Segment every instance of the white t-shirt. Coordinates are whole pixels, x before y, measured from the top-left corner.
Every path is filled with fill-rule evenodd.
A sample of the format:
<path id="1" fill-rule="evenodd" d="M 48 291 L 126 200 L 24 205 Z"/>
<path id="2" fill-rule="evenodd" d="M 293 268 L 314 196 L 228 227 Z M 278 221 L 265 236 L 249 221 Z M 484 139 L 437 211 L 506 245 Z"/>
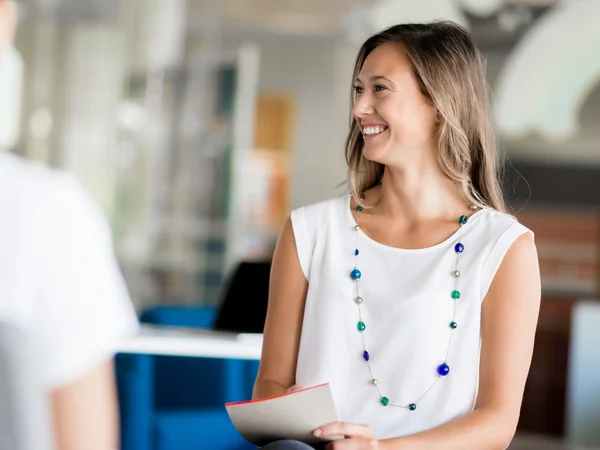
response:
<path id="1" fill-rule="evenodd" d="M 28 330 L 35 338 L 39 360 L 36 368 L 48 388 L 60 386 L 73 381 L 101 362 L 110 358 L 123 338 L 137 330 L 138 322 L 124 282 L 114 255 L 111 235 L 105 217 L 92 199 L 73 177 L 23 160 L 10 154 L 0 154 L 0 317 L 24 330 Z"/>
<path id="2" fill-rule="evenodd" d="M 350 195 L 293 210 L 291 218 L 300 265 L 309 283 L 298 358 L 296 383 L 307 386 L 330 382 L 341 420 L 369 424 L 379 439 L 408 435 L 432 428 L 472 410 L 477 396 L 480 349 L 480 326 L 481 306 L 493 278 L 506 252 L 517 237 L 530 231 L 509 215 L 485 209 L 475 212 L 463 227 L 442 243 L 423 249 L 399 249 L 386 246 L 371 239 L 360 230 L 355 232 L 354 215 L 350 209 Z M 358 266 L 362 274 L 358 287 L 359 296 L 363 298 L 360 310 L 356 303 L 357 285 L 349 275 L 356 266 L 355 248 L 359 249 Z M 445 377 L 438 376 L 437 369 L 446 361 L 451 372 Z M 454 248 L 460 239 L 465 250 L 458 256 Z M 367 327 L 361 334 L 356 327 L 360 319 Z M 460 276 L 456 278 L 451 275 L 456 268 L 457 255 Z M 365 347 L 369 354 L 370 369 L 363 357 Z M 454 289 L 461 293 L 460 299 L 452 299 Z M 381 404 L 382 396 L 389 400 L 387 407 Z M 413 403 L 417 405 L 415 411 L 406 408 Z M 377 387 L 372 384 L 372 378 L 378 379 Z M 454 321 L 458 326 L 454 329 L 449 325 Z"/>

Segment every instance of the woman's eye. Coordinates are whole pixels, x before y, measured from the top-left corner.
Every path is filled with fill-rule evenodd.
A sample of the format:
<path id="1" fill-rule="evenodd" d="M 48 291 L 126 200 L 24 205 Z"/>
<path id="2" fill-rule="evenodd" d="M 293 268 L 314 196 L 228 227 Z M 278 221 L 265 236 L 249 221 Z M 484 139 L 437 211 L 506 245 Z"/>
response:
<path id="1" fill-rule="evenodd" d="M 363 88 L 362 88 L 358 86 L 354 86 L 353 89 L 355 94 L 359 94 L 363 92 Z"/>
<path id="2" fill-rule="evenodd" d="M 382 85 L 376 85 L 375 87 L 375 91 L 381 91 L 386 89 L 386 87 Z"/>

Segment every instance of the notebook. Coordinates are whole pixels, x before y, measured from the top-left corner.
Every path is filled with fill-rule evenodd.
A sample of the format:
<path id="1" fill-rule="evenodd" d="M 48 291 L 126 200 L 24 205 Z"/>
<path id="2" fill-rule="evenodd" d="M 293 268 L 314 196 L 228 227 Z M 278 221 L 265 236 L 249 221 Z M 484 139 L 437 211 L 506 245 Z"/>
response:
<path id="1" fill-rule="evenodd" d="M 313 444 L 344 438 L 340 436 L 317 438 L 313 435 L 313 431 L 319 427 L 330 423 L 340 421 L 329 384 L 325 383 L 291 392 L 274 397 L 252 401 L 228 403 L 225 406 L 231 420 L 238 431 L 248 442 L 258 446 L 262 446 L 274 441 L 282 439 L 291 439 Z"/>

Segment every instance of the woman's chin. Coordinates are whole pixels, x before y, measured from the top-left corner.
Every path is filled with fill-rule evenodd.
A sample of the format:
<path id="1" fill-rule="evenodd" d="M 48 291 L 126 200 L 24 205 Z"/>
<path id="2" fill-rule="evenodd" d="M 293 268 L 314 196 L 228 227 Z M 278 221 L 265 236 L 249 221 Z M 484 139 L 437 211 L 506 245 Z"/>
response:
<path id="1" fill-rule="evenodd" d="M 385 164 L 385 149 L 381 146 L 369 145 L 363 146 L 363 155 L 368 161 L 376 162 L 381 164 Z"/>

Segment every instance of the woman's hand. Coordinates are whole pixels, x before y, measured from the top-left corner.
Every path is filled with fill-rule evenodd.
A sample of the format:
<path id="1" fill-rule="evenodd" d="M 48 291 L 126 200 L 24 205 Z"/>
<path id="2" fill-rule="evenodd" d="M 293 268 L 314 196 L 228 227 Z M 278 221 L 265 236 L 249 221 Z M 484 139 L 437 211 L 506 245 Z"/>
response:
<path id="1" fill-rule="evenodd" d="M 368 425 L 340 422 L 336 422 L 321 427 L 314 431 L 315 437 L 321 437 L 344 436 L 346 439 L 332 441 L 325 447 L 329 450 L 380 450 L 384 448 L 382 443 L 375 438 L 372 430 Z"/>

